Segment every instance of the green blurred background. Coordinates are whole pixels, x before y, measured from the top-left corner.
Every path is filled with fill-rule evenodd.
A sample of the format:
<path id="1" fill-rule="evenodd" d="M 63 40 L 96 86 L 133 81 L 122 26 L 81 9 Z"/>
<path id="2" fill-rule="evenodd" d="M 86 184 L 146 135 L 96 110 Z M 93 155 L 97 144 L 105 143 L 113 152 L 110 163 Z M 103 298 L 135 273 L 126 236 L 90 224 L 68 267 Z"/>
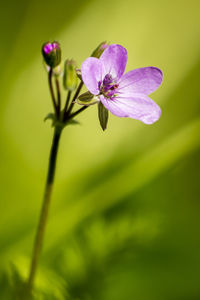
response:
<path id="1" fill-rule="evenodd" d="M 200 195 L 200 56 L 200 0 L 150 0 L 101 0 L 47 0 L 32 0 L 8 1 L 0 4 L 1 58 L 0 87 L 0 137 L 1 141 L 0 154 L 0 300 L 16 299 L 12 291 L 20 288 L 20 282 L 27 276 L 33 241 L 40 209 L 52 136 L 53 132 L 49 121 L 43 122 L 44 117 L 52 110 L 47 81 L 47 75 L 42 64 L 41 45 L 46 41 L 58 40 L 62 44 L 63 58 L 75 58 L 79 65 L 103 39 L 127 47 L 129 56 L 127 70 L 147 66 L 155 66 L 163 69 L 164 79 L 162 87 L 151 96 L 162 107 L 162 118 L 151 127 L 131 119 L 121 119 L 110 115 L 107 132 L 102 132 L 97 117 L 97 107 L 91 107 L 79 117 L 82 126 L 72 126 L 65 129 L 60 145 L 55 186 L 44 247 L 36 283 L 36 299 L 111 300 L 200 300 Z"/>

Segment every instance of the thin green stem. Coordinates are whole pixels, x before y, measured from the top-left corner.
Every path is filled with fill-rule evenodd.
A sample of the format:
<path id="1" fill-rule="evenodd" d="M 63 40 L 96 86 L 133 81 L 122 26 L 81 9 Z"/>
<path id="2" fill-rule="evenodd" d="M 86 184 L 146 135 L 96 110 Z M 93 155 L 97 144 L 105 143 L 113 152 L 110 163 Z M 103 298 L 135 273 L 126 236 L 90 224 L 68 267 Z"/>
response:
<path id="1" fill-rule="evenodd" d="M 71 95 L 71 91 L 68 91 L 67 97 L 65 105 L 63 112 L 63 119 L 64 121 L 67 113 L 68 106 L 70 101 Z"/>
<path id="2" fill-rule="evenodd" d="M 37 268 L 42 248 L 47 221 L 50 203 L 52 192 L 53 185 L 56 166 L 56 161 L 57 157 L 58 149 L 61 133 L 61 129 L 57 128 L 55 128 L 50 154 L 49 161 L 49 165 L 46 183 L 42 207 L 37 230 L 33 249 L 32 261 L 31 262 L 30 271 L 28 281 L 28 289 L 29 293 L 32 291 Z"/>
<path id="3" fill-rule="evenodd" d="M 67 119 L 68 120 L 72 119 L 83 111 L 90 106 L 84 106 L 72 114 L 70 115 L 69 116 Z"/>
<path id="4" fill-rule="evenodd" d="M 57 92 L 57 97 L 58 109 L 58 113 L 60 113 L 61 105 L 61 98 L 60 87 L 58 78 L 56 75 L 55 80 Z"/>
<path id="5" fill-rule="evenodd" d="M 56 99 L 54 94 L 53 85 L 52 79 L 53 75 L 53 71 L 51 68 L 48 74 L 48 79 L 50 91 L 53 104 L 55 113 L 58 118 L 59 116 L 59 109 L 56 103 Z"/>
<path id="6" fill-rule="evenodd" d="M 70 114 L 72 110 L 75 103 L 75 101 L 77 98 L 83 86 L 83 81 L 81 81 L 78 87 L 74 96 L 67 112 L 68 116 Z"/>

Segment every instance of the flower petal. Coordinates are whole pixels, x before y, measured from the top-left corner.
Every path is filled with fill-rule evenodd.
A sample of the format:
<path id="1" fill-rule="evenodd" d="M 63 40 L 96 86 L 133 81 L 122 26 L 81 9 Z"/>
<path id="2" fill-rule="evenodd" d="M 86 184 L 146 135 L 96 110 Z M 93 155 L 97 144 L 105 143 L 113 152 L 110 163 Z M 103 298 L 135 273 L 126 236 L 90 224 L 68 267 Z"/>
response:
<path id="1" fill-rule="evenodd" d="M 93 57 L 89 57 L 82 63 L 81 70 L 82 79 L 85 85 L 92 94 L 97 95 L 99 94 L 99 82 L 103 81 L 102 80 L 102 62 L 98 59 Z"/>
<path id="2" fill-rule="evenodd" d="M 112 99 L 106 98 L 105 97 L 101 95 L 100 100 L 103 104 L 110 112 L 119 117 L 128 117 L 139 120 L 146 124 L 151 124 L 155 122 L 159 119 L 161 114 L 161 110 L 159 106 L 151 99 L 147 96 L 143 94 L 135 94 L 134 96 L 130 97 L 118 97 L 118 96 Z"/>
<path id="3" fill-rule="evenodd" d="M 100 60 L 103 64 L 103 77 L 108 74 L 111 74 L 113 78 L 114 79 L 118 81 L 124 73 L 127 61 L 128 56 L 127 55 L 127 51 L 124 47 L 120 46 L 122 45 L 112 44 L 104 51 L 100 58 Z"/>
<path id="4" fill-rule="evenodd" d="M 121 79 L 120 79 L 118 91 L 121 93 L 128 95 L 132 95 L 134 93 L 142 93 L 148 95 L 156 90 L 160 85 L 162 81 L 163 75 L 161 70 L 155 67 L 147 67 L 145 68 L 141 68 L 130 71 L 123 75 Z"/>

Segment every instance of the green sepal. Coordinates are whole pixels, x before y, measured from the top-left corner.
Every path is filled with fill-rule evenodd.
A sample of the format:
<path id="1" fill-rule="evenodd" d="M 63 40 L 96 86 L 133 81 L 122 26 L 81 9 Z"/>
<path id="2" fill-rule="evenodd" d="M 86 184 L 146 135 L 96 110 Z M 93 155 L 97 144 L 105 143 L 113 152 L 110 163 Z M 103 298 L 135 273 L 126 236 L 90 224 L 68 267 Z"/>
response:
<path id="1" fill-rule="evenodd" d="M 103 131 L 107 128 L 108 119 L 109 113 L 108 115 L 108 111 L 100 101 L 98 104 L 98 115 L 101 127 L 102 127 Z"/>
<path id="2" fill-rule="evenodd" d="M 99 102 L 98 98 L 92 94 L 88 91 L 84 93 L 78 97 L 75 101 L 77 104 L 85 106 L 90 106 L 95 104 Z"/>
<path id="3" fill-rule="evenodd" d="M 51 120 L 52 122 L 52 127 L 56 127 L 61 129 L 61 130 L 65 127 L 69 125 L 76 125 L 80 124 L 80 122 L 74 119 L 66 120 L 66 122 L 65 122 L 58 120 L 54 113 L 49 113 L 44 119 L 44 123 L 47 120 Z"/>
<path id="4" fill-rule="evenodd" d="M 49 120 L 53 121 L 52 122 L 51 126 L 54 127 L 60 128 L 61 129 L 65 127 L 65 125 L 62 121 L 58 120 L 55 114 L 53 113 L 49 113 L 44 119 L 44 121 Z"/>
<path id="5" fill-rule="evenodd" d="M 64 130 L 62 129 L 69 125 L 76 125 L 80 124 L 79 122 L 73 119 L 69 120 L 68 120 L 65 122 L 58 120 L 57 120 L 51 125 L 53 126 L 60 130 Z"/>
<path id="6" fill-rule="evenodd" d="M 90 102 L 93 98 L 95 96 L 88 91 L 84 93 L 79 96 L 78 99 L 79 100 L 84 103 L 85 102 L 87 103 Z"/>
<path id="7" fill-rule="evenodd" d="M 52 126 L 55 121 L 56 121 L 56 117 L 54 113 L 50 113 L 44 118 L 44 122 L 48 120 L 52 120 Z"/>
<path id="8" fill-rule="evenodd" d="M 67 121 L 65 126 L 70 125 L 80 125 L 80 122 L 74 119 L 69 120 Z"/>

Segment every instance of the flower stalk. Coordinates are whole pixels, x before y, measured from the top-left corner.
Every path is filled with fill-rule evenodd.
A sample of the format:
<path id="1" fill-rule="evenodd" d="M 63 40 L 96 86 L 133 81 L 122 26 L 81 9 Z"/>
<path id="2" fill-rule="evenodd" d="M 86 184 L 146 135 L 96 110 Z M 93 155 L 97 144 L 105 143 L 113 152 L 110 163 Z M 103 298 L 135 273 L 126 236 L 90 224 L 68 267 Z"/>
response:
<path id="1" fill-rule="evenodd" d="M 51 199 L 54 180 L 56 165 L 57 156 L 59 144 L 60 139 L 62 130 L 60 127 L 56 127 L 55 126 L 53 139 L 50 154 L 49 160 L 49 164 L 47 176 L 42 207 L 38 226 L 33 249 L 33 254 L 31 263 L 29 276 L 28 281 L 28 288 L 29 292 L 31 292 L 33 288 L 35 276 L 43 243 L 45 230 L 46 228 L 47 221 L 50 204 Z"/>
<path id="2" fill-rule="evenodd" d="M 57 102 L 58 109 L 57 107 L 58 112 L 58 116 L 59 115 L 61 107 L 61 98 L 60 87 L 59 83 L 58 76 L 55 76 L 55 81 L 57 93 L 57 100 L 58 104 Z"/>
<path id="3" fill-rule="evenodd" d="M 63 119 L 67 111 L 69 104 L 71 96 L 71 91 L 68 91 L 66 100 L 65 105 L 63 112 L 64 114 L 63 115 Z"/>
<path id="4" fill-rule="evenodd" d="M 71 112 L 74 106 L 75 102 L 75 101 L 78 97 L 82 88 L 84 84 L 83 81 L 81 81 L 78 87 L 74 96 L 67 112 L 67 114 L 68 116 Z"/>
<path id="5" fill-rule="evenodd" d="M 59 106 L 57 105 L 55 96 L 53 88 L 53 84 L 52 80 L 53 74 L 53 70 L 51 67 L 48 74 L 48 80 L 50 92 L 52 100 L 55 113 L 58 118 L 59 116 Z"/>

